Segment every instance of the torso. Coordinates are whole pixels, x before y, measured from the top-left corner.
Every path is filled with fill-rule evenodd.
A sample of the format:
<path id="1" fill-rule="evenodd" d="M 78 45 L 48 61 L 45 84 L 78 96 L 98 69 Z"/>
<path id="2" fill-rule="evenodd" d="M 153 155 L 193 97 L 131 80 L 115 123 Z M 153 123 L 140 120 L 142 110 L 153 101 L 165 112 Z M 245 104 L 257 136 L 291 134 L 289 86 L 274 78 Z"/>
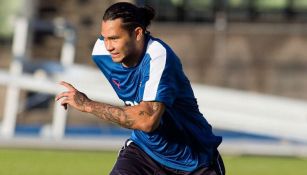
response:
<path id="1" fill-rule="evenodd" d="M 102 39 L 97 40 L 93 53 L 93 59 L 107 78 L 119 97 L 127 105 L 136 105 L 143 101 L 159 101 L 166 104 L 166 111 L 162 117 L 159 128 L 151 133 L 135 130 L 132 132 L 131 139 L 143 149 L 148 154 L 154 159 L 165 166 L 186 171 L 191 171 L 201 164 L 209 163 L 210 156 L 210 152 L 220 144 L 221 139 L 212 134 L 211 127 L 203 117 L 199 110 L 190 85 L 182 70 L 181 64 L 179 60 L 169 47 L 157 40 L 151 38 L 148 43 L 147 50 L 137 66 L 130 68 L 124 68 L 121 64 L 112 62 L 110 55 L 104 48 Z M 198 146 L 193 145 L 198 141 L 199 137 L 208 137 L 205 139 L 200 139 L 200 144 L 204 147 L 208 147 L 208 153 L 199 154 Z M 205 143 L 207 139 L 209 143 Z"/>

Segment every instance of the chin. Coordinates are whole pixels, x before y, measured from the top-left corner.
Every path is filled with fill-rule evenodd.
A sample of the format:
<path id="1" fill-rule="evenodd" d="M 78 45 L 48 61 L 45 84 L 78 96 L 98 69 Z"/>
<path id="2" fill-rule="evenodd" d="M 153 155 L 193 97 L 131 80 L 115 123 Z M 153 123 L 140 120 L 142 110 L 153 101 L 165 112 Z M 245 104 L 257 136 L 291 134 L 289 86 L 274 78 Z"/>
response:
<path id="1" fill-rule="evenodd" d="M 123 58 L 119 57 L 112 57 L 112 61 L 116 63 L 121 63 L 123 60 Z"/>

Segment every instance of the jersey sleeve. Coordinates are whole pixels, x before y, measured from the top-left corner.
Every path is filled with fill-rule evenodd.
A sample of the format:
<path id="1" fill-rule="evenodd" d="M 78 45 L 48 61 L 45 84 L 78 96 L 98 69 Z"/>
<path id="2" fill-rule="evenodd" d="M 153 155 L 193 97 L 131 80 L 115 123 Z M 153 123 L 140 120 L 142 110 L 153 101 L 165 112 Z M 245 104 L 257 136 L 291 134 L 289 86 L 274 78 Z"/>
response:
<path id="1" fill-rule="evenodd" d="M 104 43 L 103 38 L 101 35 L 97 40 L 94 46 L 92 53 L 92 59 L 95 63 L 97 66 L 102 72 L 106 77 L 108 80 L 109 78 L 111 73 L 111 69 L 110 66 L 112 65 L 112 61 L 109 53 L 106 49 Z"/>
<path id="2" fill-rule="evenodd" d="M 167 50 L 163 47 L 155 46 L 158 47 L 154 49 L 150 55 L 149 53 L 150 60 L 148 64 L 147 72 L 145 74 L 143 82 L 144 82 L 144 86 L 141 87 L 141 91 L 143 91 L 143 101 L 158 101 L 163 103 L 167 106 L 172 106 L 173 103 L 176 97 L 176 84 L 175 73 L 176 69 L 174 68 L 175 64 L 173 63 L 171 58 L 167 58 Z"/>

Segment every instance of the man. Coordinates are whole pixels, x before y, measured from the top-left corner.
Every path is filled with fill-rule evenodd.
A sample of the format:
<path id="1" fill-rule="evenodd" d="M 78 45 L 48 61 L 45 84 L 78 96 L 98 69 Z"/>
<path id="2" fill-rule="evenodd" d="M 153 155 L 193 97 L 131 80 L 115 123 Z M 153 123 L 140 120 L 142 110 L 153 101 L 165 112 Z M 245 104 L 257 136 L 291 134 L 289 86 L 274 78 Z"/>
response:
<path id="1" fill-rule="evenodd" d="M 218 153 L 217 148 L 221 142 L 221 138 L 213 135 L 211 127 L 200 112 L 189 81 L 184 74 L 180 61 L 170 47 L 160 40 L 152 37 L 146 29 L 155 15 L 151 7 L 137 7 L 131 3 L 121 2 L 109 7 L 104 14 L 101 27 L 101 35 L 93 48 L 93 59 L 111 84 L 120 99 L 124 102 L 125 106 L 120 107 L 94 101 L 88 98 L 85 94 L 80 92 L 71 85 L 65 82 L 60 83 L 69 90 L 56 96 L 56 100 L 63 99 L 61 103 L 64 107 L 70 106 L 80 111 L 90 113 L 102 119 L 132 130 L 131 136 L 121 151 L 111 173 L 124 175 L 189 174 L 220 175 L 224 174 L 224 166 L 221 158 Z"/>

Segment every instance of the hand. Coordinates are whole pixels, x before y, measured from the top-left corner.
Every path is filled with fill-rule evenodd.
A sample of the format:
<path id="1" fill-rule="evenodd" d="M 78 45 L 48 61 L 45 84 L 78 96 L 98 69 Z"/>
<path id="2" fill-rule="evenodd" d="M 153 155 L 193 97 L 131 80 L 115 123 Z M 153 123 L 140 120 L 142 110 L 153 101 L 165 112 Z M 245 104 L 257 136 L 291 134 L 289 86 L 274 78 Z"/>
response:
<path id="1" fill-rule="evenodd" d="M 64 98 L 61 104 L 63 106 L 66 111 L 68 106 L 68 105 L 82 112 L 88 112 L 87 109 L 87 105 L 91 100 L 83 93 L 79 91 L 70 84 L 66 82 L 63 81 L 59 83 L 68 89 L 68 91 L 63 92 L 57 95 L 55 99 L 57 101 L 63 98 Z"/>

